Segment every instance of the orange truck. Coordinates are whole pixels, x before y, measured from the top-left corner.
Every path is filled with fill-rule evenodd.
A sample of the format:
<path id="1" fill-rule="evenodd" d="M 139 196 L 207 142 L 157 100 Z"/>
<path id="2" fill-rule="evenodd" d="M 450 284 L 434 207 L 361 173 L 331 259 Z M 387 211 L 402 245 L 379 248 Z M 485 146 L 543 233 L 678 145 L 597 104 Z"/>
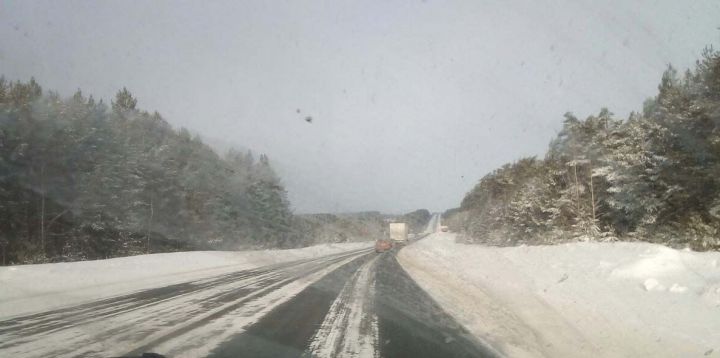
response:
<path id="1" fill-rule="evenodd" d="M 380 239 L 376 241 L 375 246 L 375 250 L 377 253 L 381 253 L 392 249 L 393 245 L 393 244 L 390 240 L 386 239 Z"/>

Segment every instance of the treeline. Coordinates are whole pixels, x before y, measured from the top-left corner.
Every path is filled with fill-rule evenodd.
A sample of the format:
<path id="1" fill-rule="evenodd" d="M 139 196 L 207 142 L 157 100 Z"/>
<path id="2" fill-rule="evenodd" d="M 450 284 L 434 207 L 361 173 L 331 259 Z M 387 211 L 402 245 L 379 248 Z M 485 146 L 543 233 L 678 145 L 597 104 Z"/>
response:
<path id="1" fill-rule="evenodd" d="M 431 213 L 426 209 L 420 209 L 404 214 L 399 220 L 400 222 L 404 222 L 408 224 L 410 231 L 414 233 L 419 233 L 425 230 L 428 223 L 431 217 Z"/>
<path id="2" fill-rule="evenodd" d="M 376 211 L 338 214 L 315 214 L 295 215 L 293 222 L 293 230 L 301 239 L 303 245 L 311 245 L 323 243 L 336 243 L 366 241 L 376 240 L 388 236 L 389 221 L 407 222 L 411 232 L 422 232 L 426 227 L 431 217 L 430 212 L 426 209 L 420 209 L 398 216 L 383 214 Z"/>
<path id="3" fill-rule="evenodd" d="M 663 74 L 657 95 L 644 103 L 642 113 L 632 113 L 626 120 L 618 119 L 606 108 L 582 121 L 568 112 L 565 117 L 562 130 L 552 142 L 544 159 L 524 158 L 504 166 L 485 176 L 465 197 L 460 207 L 445 214 L 445 221 L 469 241 L 503 245 L 523 243 L 547 243 L 575 239 L 599 240 L 638 239 L 701 250 L 720 249 L 720 53 L 707 48 L 694 68 L 681 75 L 671 66 Z"/>
<path id="4" fill-rule="evenodd" d="M 62 98 L 55 92 L 45 93 L 33 78 L 28 83 L 10 82 L 0 77 L 0 248 L 3 264 L 92 259 L 152 252 L 195 249 L 225 249 L 299 246 L 305 240 L 293 227 L 293 218 L 284 189 L 265 155 L 232 151 L 221 157 L 186 129 L 175 130 L 157 112 L 149 113 L 136 108 L 137 100 L 125 89 L 119 91 L 109 106 L 78 90 L 71 98 Z"/>
<path id="5" fill-rule="evenodd" d="M 374 240 L 383 237 L 386 230 L 385 216 L 377 212 L 361 212 L 357 213 L 335 214 L 314 214 L 296 215 L 294 222 L 294 228 L 301 238 L 304 238 L 303 245 L 310 245 L 324 243 L 336 243 L 365 241 Z"/>

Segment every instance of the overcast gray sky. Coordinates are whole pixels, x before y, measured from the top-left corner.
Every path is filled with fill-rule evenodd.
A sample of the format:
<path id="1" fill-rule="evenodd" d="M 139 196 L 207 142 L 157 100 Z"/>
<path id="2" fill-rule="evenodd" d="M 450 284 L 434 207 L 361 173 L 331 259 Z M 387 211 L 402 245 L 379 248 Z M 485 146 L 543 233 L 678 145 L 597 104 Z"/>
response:
<path id="1" fill-rule="evenodd" d="M 379 210 L 397 213 L 417 208 L 441 210 L 458 205 L 464 194 L 485 174 L 504 163 L 527 155 L 541 155 L 560 127 L 563 113 L 569 110 L 583 117 L 606 106 L 621 117 L 641 107 L 642 100 L 654 94 L 661 74 L 668 62 L 682 68 L 692 65 L 704 46 L 720 42 L 720 1 L 612 1 L 578 0 L 556 1 L 517 0 L 433 1 L 212 1 L 182 2 L 140 1 L 4 1 L 0 3 L 0 73 L 11 79 L 37 78 L 43 86 L 69 96 L 77 87 L 107 101 L 124 85 L 139 98 L 140 108 L 159 111 L 174 125 L 187 127 L 218 146 L 235 145 L 267 153 L 283 178 L 296 212 Z M 315 118 L 311 124 L 304 121 L 305 115 Z"/>

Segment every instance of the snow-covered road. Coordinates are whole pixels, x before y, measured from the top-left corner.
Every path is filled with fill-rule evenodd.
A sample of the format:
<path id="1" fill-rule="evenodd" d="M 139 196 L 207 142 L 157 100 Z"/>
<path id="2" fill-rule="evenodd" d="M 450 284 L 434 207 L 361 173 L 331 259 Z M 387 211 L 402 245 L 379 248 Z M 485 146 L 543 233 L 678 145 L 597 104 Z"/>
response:
<path id="1" fill-rule="evenodd" d="M 5 317 L 0 318 L 0 356 L 16 357 L 93 357 L 138 356 L 146 352 L 157 352 L 169 357 L 417 357 L 471 357 L 494 356 L 448 315 L 405 273 L 396 260 L 397 250 L 378 254 L 366 245 L 362 248 L 350 244 L 343 250 L 332 248 L 326 253 L 289 261 L 275 258 L 278 263 L 247 268 L 252 264 L 220 260 L 212 264 L 199 260 L 191 270 L 171 269 L 172 257 L 148 255 L 144 257 L 122 259 L 112 272 L 131 262 L 157 266 L 160 278 L 144 274 L 135 285 L 124 280 L 116 284 L 122 291 L 134 286 L 133 291 L 107 296 L 117 278 L 97 273 L 92 285 L 73 281 L 70 274 L 68 285 L 82 293 L 68 299 L 68 291 L 56 290 L 61 284 L 51 284 L 43 289 L 8 277 L 31 277 L 39 272 L 73 272 L 73 267 L 95 265 L 101 270 L 103 262 L 69 264 L 60 268 L 46 265 L 19 267 L 14 271 L 0 272 L 14 290 L 0 295 L 0 300 L 10 304 L 22 301 L 23 293 L 31 292 L 27 299 L 44 298 L 41 304 L 18 304 L 17 314 L 12 315 L 12 307 L 4 307 Z M 53 296 L 62 297 L 61 303 L 74 299 L 73 304 L 50 304 Z M 308 252 L 287 250 L 290 257 L 308 256 Z M 260 253 L 237 253 L 243 257 L 256 257 Z M 158 284 L 169 278 L 172 284 Z M 170 263 L 166 268 L 161 264 L 165 259 Z M 96 287 L 105 287 L 99 294 Z M 28 313 L 34 307 L 44 307 Z M 101 294 L 101 298 L 87 300 Z"/>
<path id="2" fill-rule="evenodd" d="M 7 356 L 39 357 L 116 356 L 132 352 L 159 351 L 174 357 L 207 355 L 209 350 L 232 334 L 253 323 L 280 303 L 293 297 L 319 278 L 349 262 L 370 253 L 368 248 L 348 252 L 230 273 L 208 278 L 151 289 L 71 307 L 17 317 L 0 322 L 0 355 Z"/>

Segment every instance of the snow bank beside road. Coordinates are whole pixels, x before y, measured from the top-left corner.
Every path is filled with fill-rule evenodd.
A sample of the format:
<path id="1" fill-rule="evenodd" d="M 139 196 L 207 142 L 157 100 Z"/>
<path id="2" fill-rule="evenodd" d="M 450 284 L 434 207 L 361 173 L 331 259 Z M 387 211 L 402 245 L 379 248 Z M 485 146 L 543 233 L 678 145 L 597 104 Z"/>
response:
<path id="1" fill-rule="evenodd" d="M 361 242 L 359 243 L 327 244 L 298 249 L 280 250 L 265 250 L 232 252 L 222 251 L 207 251 L 168 253 L 134 256 L 92 261 L 0 267 L 0 319 L 21 314 L 50 309 L 109 297 L 149 288 L 157 287 L 209 277 L 235 271 L 296 260 L 316 257 L 353 250 L 372 247 L 373 242 Z"/>
<path id="2" fill-rule="evenodd" d="M 480 338 L 511 357 L 661 357 L 720 356 L 720 252 L 701 253 L 671 249 L 663 246 L 645 243 L 576 243 L 553 246 L 499 248 L 454 243 L 455 234 L 439 233 L 401 250 L 397 258 L 411 276 L 446 310 Z"/>

